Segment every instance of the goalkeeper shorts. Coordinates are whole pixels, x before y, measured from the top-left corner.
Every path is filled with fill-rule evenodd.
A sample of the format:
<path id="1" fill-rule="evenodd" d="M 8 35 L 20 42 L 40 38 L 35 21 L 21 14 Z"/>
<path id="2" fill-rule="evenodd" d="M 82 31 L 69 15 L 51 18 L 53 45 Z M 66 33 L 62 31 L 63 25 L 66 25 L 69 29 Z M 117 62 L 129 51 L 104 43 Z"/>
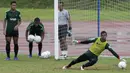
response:
<path id="1" fill-rule="evenodd" d="M 58 26 L 59 30 L 58 28 L 58 33 L 59 39 L 66 37 L 68 32 L 67 31 L 68 27 L 66 23 L 65 25 L 60 25 Z"/>

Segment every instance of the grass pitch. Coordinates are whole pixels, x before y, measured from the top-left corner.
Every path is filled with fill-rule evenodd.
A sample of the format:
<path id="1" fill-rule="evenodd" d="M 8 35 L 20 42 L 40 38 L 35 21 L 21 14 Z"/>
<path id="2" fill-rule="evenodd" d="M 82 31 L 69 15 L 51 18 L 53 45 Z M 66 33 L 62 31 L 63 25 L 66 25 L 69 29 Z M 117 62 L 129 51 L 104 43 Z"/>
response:
<path id="1" fill-rule="evenodd" d="M 124 70 L 118 68 L 117 65 L 119 61 L 115 58 L 99 58 L 99 60 L 97 64 L 91 67 L 85 68 L 85 70 L 83 71 L 80 70 L 80 66 L 85 63 L 85 62 L 77 64 L 73 66 L 69 69 L 65 70 L 62 70 L 62 66 L 66 65 L 67 64 L 74 59 L 64 60 L 57 60 L 59 61 L 54 60 L 54 58 L 52 57 L 48 59 L 41 59 L 36 56 L 36 55 L 31 58 L 28 58 L 27 55 L 19 55 L 19 61 L 14 61 L 13 58 L 13 54 L 10 61 L 6 61 L 4 60 L 5 58 L 5 54 L 0 54 L 0 72 L 3 73 L 86 73 L 84 72 L 89 73 L 112 73 L 110 72 L 115 73 L 130 73 L 130 59 L 126 59 L 127 61 L 127 68 Z"/>
<path id="2" fill-rule="evenodd" d="M 27 21 L 33 20 L 35 17 L 39 17 L 42 19 L 40 20 L 47 21 L 54 21 L 54 9 L 35 9 L 21 8 L 23 9 L 18 9 L 21 13 L 22 20 Z M 95 10 L 85 10 L 73 9 L 71 9 L 67 11 L 71 12 L 70 13 L 72 22 L 73 21 L 97 21 L 97 11 Z M 100 12 L 100 20 L 103 21 L 129 21 L 130 19 L 130 15 L 128 11 L 117 11 L 119 12 L 108 10 L 103 10 L 101 11 Z M 0 20 L 3 20 L 5 16 L 5 12 L 9 10 L 9 8 L 0 8 Z"/>

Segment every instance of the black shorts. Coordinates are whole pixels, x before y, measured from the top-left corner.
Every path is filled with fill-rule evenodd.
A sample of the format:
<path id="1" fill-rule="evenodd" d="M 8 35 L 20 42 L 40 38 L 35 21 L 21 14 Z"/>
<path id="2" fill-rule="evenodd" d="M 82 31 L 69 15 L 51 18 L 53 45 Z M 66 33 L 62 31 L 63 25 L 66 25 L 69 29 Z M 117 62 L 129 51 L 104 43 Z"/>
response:
<path id="1" fill-rule="evenodd" d="M 64 38 L 62 37 L 66 37 L 68 32 L 67 33 L 68 28 L 67 24 L 63 25 L 59 25 L 58 28 L 58 33 L 59 39 Z"/>
<path id="2" fill-rule="evenodd" d="M 34 35 L 35 36 L 36 35 L 41 36 L 41 34 L 42 32 L 37 33 L 35 32 L 30 32 L 29 35 Z"/>
<path id="3" fill-rule="evenodd" d="M 6 31 L 6 36 L 4 37 L 19 37 L 19 31 L 13 31 L 9 33 L 7 32 Z"/>

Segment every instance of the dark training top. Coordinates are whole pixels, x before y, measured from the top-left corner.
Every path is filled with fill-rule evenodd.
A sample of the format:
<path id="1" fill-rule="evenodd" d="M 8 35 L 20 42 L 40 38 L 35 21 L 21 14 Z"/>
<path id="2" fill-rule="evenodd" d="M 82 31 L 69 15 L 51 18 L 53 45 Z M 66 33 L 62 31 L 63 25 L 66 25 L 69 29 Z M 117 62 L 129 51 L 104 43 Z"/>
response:
<path id="1" fill-rule="evenodd" d="M 20 12 L 16 10 L 17 11 L 14 11 L 10 10 L 6 12 L 5 20 L 7 20 L 7 24 L 6 31 L 8 33 L 10 33 L 14 31 L 14 27 L 18 24 L 18 21 L 21 21 Z"/>

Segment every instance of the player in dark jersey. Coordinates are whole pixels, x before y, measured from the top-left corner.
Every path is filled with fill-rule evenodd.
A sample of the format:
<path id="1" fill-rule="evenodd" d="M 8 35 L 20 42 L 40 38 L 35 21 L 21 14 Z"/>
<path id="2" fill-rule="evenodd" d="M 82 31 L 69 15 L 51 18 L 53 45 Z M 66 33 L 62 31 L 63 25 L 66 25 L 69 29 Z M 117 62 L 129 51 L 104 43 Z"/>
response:
<path id="1" fill-rule="evenodd" d="M 69 68 L 73 65 L 77 63 L 82 62 L 87 60 L 90 61 L 85 64 L 81 66 L 81 70 L 84 70 L 85 67 L 88 67 L 94 65 L 98 60 L 98 56 L 106 49 L 110 51 L 116 58 L 120 60 L 120 58 L 118 54 L 114 51 L 113 50 L 112 48 L 108 43 L 106 39 L 107 35 L 107 32 L 106 31 L 102 31 L 101 33 L 101 37 L 90 39 L 88 39 L 84 41 L 76 41 L 76 40 L 73 42 L 81 44 L 86 44 L 93 43 L 91 47 L 90 47 L 88 51 L 87 51 L 81 55 L 76 59 L 71 62 L 71 63 L 66 66 L 63 67 L 63 69 L 65 69 Z"/>
<path id="2" fill-rule="evenodd" d="M 13 1 L 9 4 L 11 5 L 11 9 L 10 10 L 6 12 L 6 15 L 4 20 L 3 29 L 3 34 L 5 35 L 6 41 L 6 52 L 7 56 L 6 60 L 10 60 L 10 45 L 11 39 L 13 36 L 14 48 L 14 54 L 15 52 L 14 60 L 18 60 L 18 57 L 17 56 L 19 48 L 18 43 L 19 33 L 18 28 L 21 23 L 21 21 L 20 12 L 16 10 L 16 1 Z"/>
<path id="3" fill-rule="evenodd" d="M 38 49 L 39 51 L 38 56 L 41 56 L 42 46 L 42 42 L 44 38 L 44 31 L 45 33 L 44 29 L 44 25 L 41 23 L 39 18 L 35 18 L 33 23 L 32 21 L 28 26 L 26 30 L 26 35 L 25 33 L 26 39 L 29 43 L 29 58 L 33 57 L 32 56 L 32 54 L 33 42 L 29 42 L 27 38 L 29 34 L 30 35 L 34 35 L 35 36 L 36 35 L 41 36 L 41 40 L 42 39 L 40 43 L 36 43 L 38 44 Z"/>

